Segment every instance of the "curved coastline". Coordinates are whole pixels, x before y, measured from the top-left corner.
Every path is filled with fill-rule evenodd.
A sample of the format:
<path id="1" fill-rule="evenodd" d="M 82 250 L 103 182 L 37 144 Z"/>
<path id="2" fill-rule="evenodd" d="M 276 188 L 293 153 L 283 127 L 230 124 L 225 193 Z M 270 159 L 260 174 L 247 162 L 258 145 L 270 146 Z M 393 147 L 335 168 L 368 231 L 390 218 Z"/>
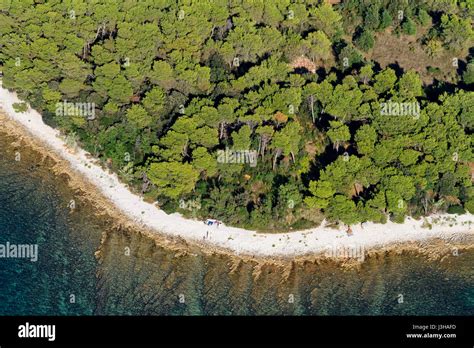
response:
<path id="1" fill-rule="evenodd" d="M 0 124 L 8 134 L 14 133 L 54 156 L 57 161 L 62 161 L 65 165 L 62 169 L 79 181 L 83 181 L 88 184 L 86 189 L 103 197 L 102 206 L 109 204 L 118 214 L 113 215 L 153 236 L 162 239 L 178 240 L 185 243 L 195 244 L 213 251 L 222 251 L 242 256 L 254 256 L 266 258 L 286 258 L 320 254 L 337 256 L 337 250 L 362 250 L 366 252 L 375 249 L 397 248 L 403 245 L 418 243 L 426 244 L 429 240 L 437 239 L 449 243 L 467 240 L 471 246 L 474 235 L 474 215 L 466 214 L 457 216 L 445 214 L 434 215 L 418 220 L 408 217 L 403 224 L 397 224 L 389 221 L 385 224 L 368 223 L 352 226 L 353 236 L 348 236 L 344 228 L 336 229 L 322 226 L 306 230 L 273 234 L 263 233 L 222 225 L 218 227 L 205 226 L 201 221 L 186 219 L 179 214 L 167 214 L 155 205 L 144 201 L 142 197 L 131 192 L 126 185 L 120 182 L 116 174 L 112 174 L 103 169 L 96 159 L 82 149 L 72 152 L 66 145 L 58 131 L 45 124 L 40 114 L 31 108 L 25 113 L 15 113 L 12 104 L 21 102 L 14 93 L 2 88 L 0 83 L 0 107 L 7 116 L 0 116 Z M 422 226 L 427 224 L 431 224 L 431 229 Z"/>

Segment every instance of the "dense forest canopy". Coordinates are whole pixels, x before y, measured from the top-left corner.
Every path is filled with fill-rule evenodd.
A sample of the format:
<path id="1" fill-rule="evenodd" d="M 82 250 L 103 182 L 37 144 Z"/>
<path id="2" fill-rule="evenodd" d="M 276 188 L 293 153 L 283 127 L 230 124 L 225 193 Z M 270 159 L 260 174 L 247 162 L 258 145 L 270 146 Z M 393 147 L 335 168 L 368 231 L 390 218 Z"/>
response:
<path id="1" fill-rule="evenodd" d="M 406 215 L 419 216 L 439 211 L 474 212 L 473 161 L 474 94 L 473 30 L 474 2 L 458 0 L 349 0 L 334 4 L 313 0 L 206 0 L 190 1 L 152 0 L 93 0 L 87 1 L 5 0 L 0 3 L 0 65 L 3 71 L 3 87 L 12 89 L 42 113 L 46 122 L 62 130 L 70 144 L 79 143 L 120 175 L 123 180 L 168 211 L 178 211 L 197 218 L 215 217 L 233 225 L 270 230 L 306 227 L 320 223 L 323 219 L 350 224 L 366 221 L 402 221 Z M 456 81 L 438 80 L 427 86 L 415 70 L 405 70 L 396 63 L 385 67 L 367 58 L 378 37 L 386 34 L 413 40 L 432 58 L 447 56 Z M 423 67 L 434 74 L 439 68 Z M 16 105 L 20 112 L 26 105 Z"/>

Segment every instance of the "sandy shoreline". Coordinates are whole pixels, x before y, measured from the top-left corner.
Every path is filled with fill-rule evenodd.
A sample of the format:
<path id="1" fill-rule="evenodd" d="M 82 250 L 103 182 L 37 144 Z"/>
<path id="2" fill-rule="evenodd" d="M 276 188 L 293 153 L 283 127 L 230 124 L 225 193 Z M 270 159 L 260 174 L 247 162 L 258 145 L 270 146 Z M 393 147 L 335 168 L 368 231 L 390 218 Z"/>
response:
<path id="1" fill-rule="evenodd" d="M 74 153 L 67 148 L 58 131 L 44 124 L 40 114 L 33 110 L 19 114 L 14 111 L 12 104 L 20 101 L 15 94 L 0 87 L 0 107 L 11 120 L 2 122 L 2 127 L 7 128 L 6 123 L 12 121 L 16 125 L 21 125 L 21 132 L 30 134 L 46 148 L 52 151 L 67 163 L 68 167 L 85 179 L 113 204 L 116 209 L 135 224 L 146 230 L 151 230 L 162 237 L 166 236 L 180 239 L 214 249 L 222 249 L 238 255 L 252 255 L 262 257 L 293 257 L 323 253 L 329 256 L 338 256 L 342 252 L 353 252 L 356 259 L 358 253 L 377 248 L 381 249 L 406 243 L 424 243 L 432 239 L 437 239 L 449 242 L 458 242 L 466 238 L 471 240 L 474 235 L 474 218 L 473 214 L 455 215 L 434 215 L 418 221 L 408 217 L 403 225 L 390 222 L 384 224 L 366 223 L 362 226 L 358 225 L 352 227 L 353 235 L 348 237 L 344 229 L 337 230 L 323 226 L 307 230 L 286 233 L 268 234 L 222 225 L 218 228 L 204 225 L 202 221 L 195 221 L 184 218 L 178 214 L 168 214 L 129 191 L 127 187 L 119 181 L 116 175 L 108 173 L 85 151 L 79 150 Z M 431 224 L 432 229 L 421 227 L 425 223 Z"/>

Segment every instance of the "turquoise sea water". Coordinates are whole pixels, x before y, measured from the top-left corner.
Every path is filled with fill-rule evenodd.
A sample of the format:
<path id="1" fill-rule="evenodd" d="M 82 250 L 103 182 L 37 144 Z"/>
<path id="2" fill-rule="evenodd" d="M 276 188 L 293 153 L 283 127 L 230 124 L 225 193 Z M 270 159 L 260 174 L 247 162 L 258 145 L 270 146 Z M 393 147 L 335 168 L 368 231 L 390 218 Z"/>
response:
<path id="1" fill-rule="evenodd" d="M 51 173 L 51 160 L 42 161 L 38 154 L 11 144 L 13 140 L 0 132 L 0 244 L 38 244 L 38 262 L 22 259 L 0 258 L 0 315 L 82 315 L 105 314 L 166 315 L 180 314 L 191 315 L 252 315 L 256 314 L 349 315 L 367 314 L 372 315 L 472 315 L 474 311 L 474 251 L 462 252 L 457 256 L 447 256 L 441 260 L 429 261 L 426 257 L 413 252 L 399 254 L 391 253 L 370 257 L 357 269 L 343 269 L 333 262 L 323 261 L 310 261 L 294 263 L 287 275 L 281 267 L 269 264 L 260 266 L 254 261 L 238 262 L 224 255 L 205 255 L 197 250 L 185 256 L 158 246 L 147 237 L 132 231 L 115 227 L 109 217 L 98 217 L 95 208 L 67 186 L 67 178 Z M 76 206 L 73 212 L 68 206 L 73 198 Z M 18 151 L 21 155 L 21 161 L 14 161 Z M 94 253 L 100 248 L 97 258 Z"/>

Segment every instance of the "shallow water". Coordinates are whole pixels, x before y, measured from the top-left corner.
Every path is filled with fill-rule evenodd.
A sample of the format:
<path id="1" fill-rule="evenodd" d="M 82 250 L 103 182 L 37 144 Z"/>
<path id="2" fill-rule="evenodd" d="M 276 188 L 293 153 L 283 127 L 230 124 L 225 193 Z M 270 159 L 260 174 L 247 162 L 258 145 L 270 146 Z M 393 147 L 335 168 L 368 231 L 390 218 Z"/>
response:
<path id="1" fill-rule="evenodd" d="M 11 146 L 13 140 L 0 133 L 0 243 L 38 244 L 39 254 L 37 263 L 24 259 L 0 258 L 0 314 L 7 315 L 49 314 L 58 315 L 127 314 L 134 315 L 251 315 L 255 314 L 312 315 L 442 315 L 472 315 L 474 311 L 474 251 L 462 252 L 457 256 L 448 256 L 439 261 L 430 261 L 425 257 L 414 252 L 388 253 L 367 258 L 359 268 L 345 269 L 330 261 L 294 263 L 289 273 L 279 266 L 267 264 L 260 267 L 255 261 L 241 262 L 221 254 L 207 255 L 195 250 L 185 256 L 159 246 L 149 238 L 136 232 L 116 227 L 109 217 L 98 217 L 94 207 L 67 186 L 67 177 L 51 174 L 51 160 L 41 162 L 41 156 L 29 150 Z M 16 151 L 21 153 L 21 161 L 15 161 Z M 72 198 L 76 202 L 75 210 L 69 207 Z M 97 258 L 94 253 L 101 248 Z"/>

